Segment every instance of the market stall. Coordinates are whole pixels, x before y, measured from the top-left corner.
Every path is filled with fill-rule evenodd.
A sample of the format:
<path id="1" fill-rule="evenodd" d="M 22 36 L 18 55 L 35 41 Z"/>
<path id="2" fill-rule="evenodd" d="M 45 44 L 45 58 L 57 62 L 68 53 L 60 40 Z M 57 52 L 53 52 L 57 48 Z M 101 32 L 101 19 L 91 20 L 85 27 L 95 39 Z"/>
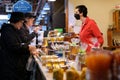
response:
<path id="1" fill-rule="evenodd" d="M 84 49 L 84 47 L 79 45 L 79 41 L 76 37 L 71 38 L 69 37 L 68 39 L 68 33 L 66 39 L 63 39 L 63 37 L 45 37 L 43 40 L 43 44 L 40 49 L 39 47 L 40 55 L 38 56 L 34 56 L 34 58 L 38 66 L 38 68 L 42 74 L 42 80 L 119 80 L 120 70 L 120 50 L 111 51 L 102 49 L 103 48 L 95 48 L 90 52 L 86 52 Z"/>

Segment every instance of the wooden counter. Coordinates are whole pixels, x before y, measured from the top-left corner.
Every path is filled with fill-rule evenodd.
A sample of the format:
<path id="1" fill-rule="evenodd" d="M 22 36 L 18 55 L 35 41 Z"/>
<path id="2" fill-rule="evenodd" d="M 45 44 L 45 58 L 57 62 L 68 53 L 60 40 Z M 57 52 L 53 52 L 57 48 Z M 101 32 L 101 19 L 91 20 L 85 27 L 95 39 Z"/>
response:
<path id="1" fill-rule="evenodd" d="M 43 66 L 42 65 L 42 64 L 39 58 L 35 56 L 34 57 L 34 58 L 39 68 L 43 74 L 43 76 L 45 79 L 46 80 L 53 80 L 52 77 L 52 73 L 48 73 L 46 68 Z"/>
<path id="2" fill-rule="evenodd" d="M 34 58 L 36 62 L 38 65 L 38 66 L 42 73 L 44 78 L 46 79 L 44 80 L 53 80 L 53 73 L 52 72 L 48 72 L 47 68 L 44 66 L 42 66 L 42 64 L 39 58 L 35 56 L 34 57 Z M 65 73 L 64 76 L 64 80 L 66 80 L 65 77 Z"/>
<path id="3" fill-rule="evenodd" d="M 44 79 L 45 80 L 53 80 L 53 73 L 52 72 L 48 72 L 47 68 L 44 66 L 43 67 L 40 59 L 40 57 L 38 57 L 34 56 L 34 58 L 36 62 L 37 63 L 39 68 L 43 75 Z M 66 77 L 64 72 L 64 80 L 66 80 Z"/>

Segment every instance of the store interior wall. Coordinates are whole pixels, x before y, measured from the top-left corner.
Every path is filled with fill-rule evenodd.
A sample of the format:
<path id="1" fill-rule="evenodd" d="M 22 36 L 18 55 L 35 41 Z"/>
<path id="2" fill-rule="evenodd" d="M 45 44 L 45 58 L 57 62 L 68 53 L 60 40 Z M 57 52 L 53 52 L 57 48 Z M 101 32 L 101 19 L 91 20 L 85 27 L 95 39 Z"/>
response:
<path id="1" fill-rule="evenodd" d="M 69 5 L 68 3 L 69 11 L 68 9 L 69 13 L 69 17 L 68 21 L 69 19 L 68 23 L 69 27 L 71 25 L 78 27 L 79 27 L 81 23 L 79 22 L 81 21 L 76 21 L 74 17 L 74 12 L 75 6 L 82 4 L 86 5 L 88 9 L 88 16 L 96 21 L 97 24 L 99 28 L 103 34 L 104 39 L 104 43 L 103 46 L 107 46 L 107 30 L 109 26 L 109 25 L 113 25 L 112 16 L 113 18 L 112 14 L 115 9 L 115 6 L 120 4 L 120 0 L 69 0 Z"/>

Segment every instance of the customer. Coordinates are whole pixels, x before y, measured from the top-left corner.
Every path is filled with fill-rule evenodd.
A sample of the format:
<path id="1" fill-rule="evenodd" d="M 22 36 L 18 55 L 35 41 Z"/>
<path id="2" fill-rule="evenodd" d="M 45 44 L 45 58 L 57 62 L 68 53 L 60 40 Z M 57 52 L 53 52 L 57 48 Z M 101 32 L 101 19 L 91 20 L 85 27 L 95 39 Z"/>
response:
<path id="1" fill-rule="evenodd" d="M 24 14 L 20 12 L 12 12 L 11 14 L 10 21 L 9 19 L 10 23 L 8 24 L 4 24 L 2 25 L 1 34 L 1 46 L 2 50 L 0 52 L 0 80 L 27 80 L 26 77 L 28 77 L 27 74 L 26 68 L 25 68 L 28 58 L 30 54 L 30 53 L 34 55 L 38 54 L 35 52 L 33 52 L 37 49 L 33 46 L 27 45 L 29 44 L 22 43 L 22 41 L 20 37 L 19 32 L 20 28 L 23 26 L 24 18 Z"/>
<path id="2" fill-rule="evenodd" d="M 82 22 L 81 30 L 80 31 L 79 35 L 81 43 L 82 48 L 83 48 L 87 51 L 91 51 L 91 48 L 97 48 L 102 46 L 103 42 L 103 37 L 100 30 L 99 29 L 97 25 L 94 20 L 90 19 L 87 15 L 87 11 L 88 13 L 87 8 L 85 5 L 78 5 L 77 7 L 76 5 L 74 17 L 77 19 L 75 20 L 81 20 Z"/>
<path id="3" fill-rule="evenodd" d="M 30 43 L 32 39 L 36 36 L 37 36 L 37 33 L 39 29 L 39 27 L 34 27 L 33 32 L 31 34 L 29 30 L 30 30 L 30 29 L 33 25 L 35 18 L 35 16 L 31 13 L 25 13 L 25 20 L 23 24 L 23 26 L 20 30 L 20 34 L 22 41 L 22 42 L 26 43 Z"/>
<path id="4" fill-rule="evenodd" d="M 20 34 L 19 34 L 21 38 L 22 42 L 23 43 L 30 44 L 32 42 L 33 38 L 37 37 L 38 32 L 39 28 L 40 27 L 34 27 L 33 31 L 33 32 L 30 33 L 30 28 L 32 28 L 33 26 L 34 21 L 36 16 L 35 16 L 31 13 L 25 13 L 25 20 L 23 24 L 23 26 L 20 30 Z M 30 79 L 30 77 L 32 73 L 32 71 L 28 71 L 28 75 L 29 75 L 27 79 L 31 80 Z M 35 45 L 37 44 L 35 43 L 34 43 Z M 31 55 L 30 58 L 32 58 Z M 30 63 L 30 62 L 29 61 L 29 63 Z M 32 66 L 33 68 L 33 65 Z"/>

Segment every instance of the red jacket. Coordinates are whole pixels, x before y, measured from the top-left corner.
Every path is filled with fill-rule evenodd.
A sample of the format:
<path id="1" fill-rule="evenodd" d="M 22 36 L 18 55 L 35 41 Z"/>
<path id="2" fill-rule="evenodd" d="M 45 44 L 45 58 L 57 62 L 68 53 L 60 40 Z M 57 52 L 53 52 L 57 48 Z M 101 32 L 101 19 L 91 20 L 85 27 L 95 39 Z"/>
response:
<path id="1" fill-rule="evenodd" d="M 103 42 L 103 38 L 102 34 L 99 29 L 97 25 L 94 20 L 90 19 L 89 18 L 88 16 L 82 26 L 79 36 L 80 36 L 80 39 L 82 43 L 86 43 L 87 44 L 87 48 L 86 51 L 90 51 L 92 47 L 98 47 L 103 44 L 104 40 Z"/>

